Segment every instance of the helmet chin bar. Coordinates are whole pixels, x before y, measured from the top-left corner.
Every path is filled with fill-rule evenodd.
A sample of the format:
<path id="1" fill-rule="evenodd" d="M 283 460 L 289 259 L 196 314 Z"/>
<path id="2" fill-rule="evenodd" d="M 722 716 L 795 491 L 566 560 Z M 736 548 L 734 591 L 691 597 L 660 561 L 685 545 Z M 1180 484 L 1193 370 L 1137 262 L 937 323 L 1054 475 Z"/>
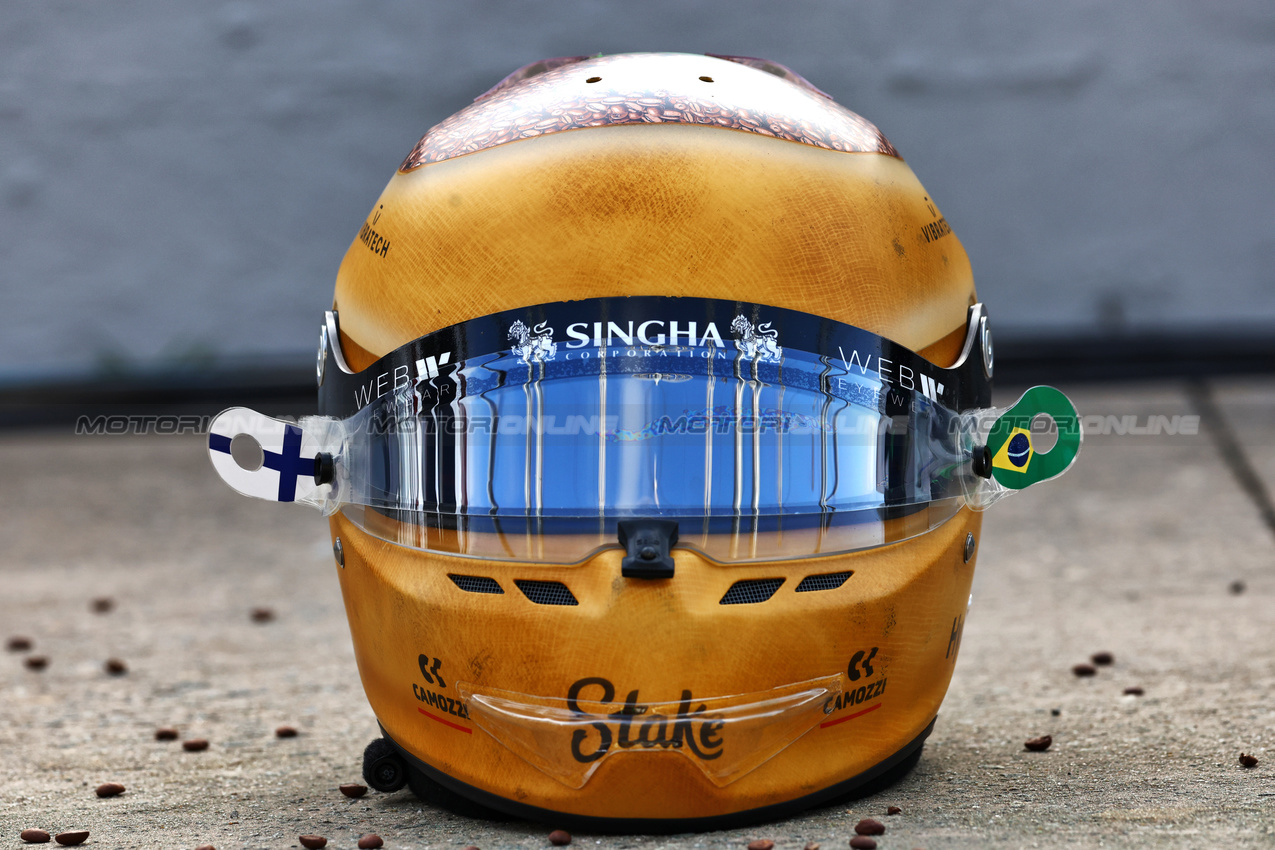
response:
<path id="1" fill-rule="evenodd" d="M 927 505 L 960 502 L 980 511 L 1009 493 L 1064 473 L 1079 451 L 1081 436 L 1076 410 L 1062 393 L 1049 387 L 1034 387 L 1007 410 L 990 407 L 990 381 L 994 365 L 988 319 L 981 303 L 970 307 L 961 355 L 947 370 L 882 337 L 819 317 L 761 305 L 690 298 L 630 297 L 542 305 L 471 320 L 414 340 L 356 375 L 341 357 L 336 313 L 326 314 L 317 366 L 323 414 L 292 423 L 240 407 L 224 411 L 211 424 L 208 450 L 215 469 L 234 490 L 257 499 L 309 503 L 329 515 L 345 506 L 369 508 L 405 526 L 434 525 L 442 531 L 503 533 L 522 523 L 534 534 L 578 533 L 592 521 L 595 540 L 568 563 L 599 545 L 615 545 L 616 520 L 677 521 L 693 549 L 695 522 L 703 521 L 703 533 L 757 533 L 890 520 Z M 262 463 L 248 469 L 231 456 L 231 443 L 246 436 L 261 446 Z M 1048 419 L 1058 428 L 1058 444 L 1048 452 L 1035 451 L 1032 439 Z M 905 539 L 842 534 L 833 538 L 852 549 Z M 392 542 L 435 548 L 397 530 Z M 829 552 L 822 537 L 799 555 Z M 666 545 L 654 560 L 668 570 Z M 465 555 L 465 545 L 442 548 Z M 951 512 L 929 516 L 942 523 Z"/>

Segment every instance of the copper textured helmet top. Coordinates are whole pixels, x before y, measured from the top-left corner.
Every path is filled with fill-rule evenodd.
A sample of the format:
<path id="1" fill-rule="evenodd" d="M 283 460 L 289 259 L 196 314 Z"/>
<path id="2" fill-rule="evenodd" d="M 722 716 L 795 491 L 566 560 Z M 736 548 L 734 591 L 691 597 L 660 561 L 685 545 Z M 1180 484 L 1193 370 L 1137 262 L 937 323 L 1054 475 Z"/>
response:
<path id="1" fill-rule="evenodd" d="M 882 153 L 898 158 L 898 152 L 873 124 L 837 103 L 795 73 L 776 63 L 742 57 L 719 57 L 682 54 L 627 54 L 594 58 L 568 57 L 533 63 L 510 75 L 466 108 L 428 130 L 399 167 L 403 171 L 523 139 L 570 130 L 611 125 L 676 123 L 718 126 L 842 152 Z"/>

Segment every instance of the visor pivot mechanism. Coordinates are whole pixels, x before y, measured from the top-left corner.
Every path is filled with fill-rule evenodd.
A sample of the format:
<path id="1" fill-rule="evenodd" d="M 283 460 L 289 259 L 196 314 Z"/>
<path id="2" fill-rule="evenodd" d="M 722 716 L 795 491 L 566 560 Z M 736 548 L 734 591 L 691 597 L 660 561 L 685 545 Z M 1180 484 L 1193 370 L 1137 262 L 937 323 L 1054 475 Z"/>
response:
<path id="1" fill-rule="evenodd" d="M 325 452 L 321 452 L 315 455 L 314 476 L 315 485 L 320 485 L 331 483 L 335 477 L 335 462 L 332 454 Z"/>
<path id="2" fill-rule="evenodd" d="M 622 563 L 622 575 L 627 578 L 654 579 L 665 579 L 674 577 L 674 560 L 669 552 L 678 541 L 678 525 L 676 521 L 644 519 L 619 521 L 617 534 L 620 545 L 628 552 Z"/>
<path id="3" fill-rule="evenodd" d="M 987 446 L 975 448 L 971 461 L 972 470 L 978 477 L 991 479 L 992 475 L 992 456 L 990 450 Z"/>

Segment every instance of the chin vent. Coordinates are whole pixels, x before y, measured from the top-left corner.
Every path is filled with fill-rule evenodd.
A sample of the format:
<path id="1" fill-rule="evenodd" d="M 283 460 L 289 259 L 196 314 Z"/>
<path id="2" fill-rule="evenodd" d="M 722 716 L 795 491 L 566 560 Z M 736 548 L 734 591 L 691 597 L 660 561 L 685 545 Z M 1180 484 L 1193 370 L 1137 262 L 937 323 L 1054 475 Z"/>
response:
<path id="1" fill-rule="evenodd" d="M 833 573 L 810 575 L 805 577 L 795 589 L 795 593 L 837 589 L 852 575 L 852 570 Z"/>
<path id="2" fill-rule="evenodd" d="M 483 577 L 449 574 L 449 578 L 462 590 L 474 593 L 497 594 L 504 594 L 503 590 L 497 581 L 488 577 Z"/>
<path id="3" fill-rule="evenodd" d="M 578 601 L 565 584 L 555 581 L 523 580 L 515 580 L 515 583 L 528 599 L 537 604 L 546 605 L 560 605 L 573 606 L 578 605 Z"/>
<path id="4" fill-rule="evenodd" d="M 743 580 L 732 585 L 720 601 L 720 605 L 747 604 L 753 604 L 767 601 L 784 582 L 783 578 Z"/>

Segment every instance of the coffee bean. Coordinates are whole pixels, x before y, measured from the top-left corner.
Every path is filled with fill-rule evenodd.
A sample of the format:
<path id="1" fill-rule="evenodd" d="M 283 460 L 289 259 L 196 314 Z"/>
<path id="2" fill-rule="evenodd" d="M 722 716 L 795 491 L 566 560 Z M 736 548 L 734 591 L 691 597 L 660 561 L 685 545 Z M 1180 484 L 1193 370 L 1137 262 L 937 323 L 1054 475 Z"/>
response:
<path id="1" fill-rule="evenodd" d="M 13 636 L 8 639 L 6 645 L 8 651 L 13 652 L 25 652 L 30 651 L 33 647 L 33 641 L 29 638 L 22 636 Z"/>
<path id="2" fill-rule="evenodd" d="M 92 600 L 90 605 L 91 609 L 94 613 L 102 614 L 109 613 L 115 606 L 115 601 L 109 597 L 97 597 Z"/>
<path id="3" fill-rule="evenodd" d="M 192 739 L 181 742 L 184 750 L 192 752 L 197 752 L 206 750 L 209 746 L 209 742 L 205 739 Z"/>
<path id="4" fill-rule="evenodd" d="M 1231 582 L 1228 588 L 1230 593 L 1234 595 L 1239 595 L 1244 593 L 1246 589 L 1246 583 L 1241 580 L 1236 580 Z"/>
<path id="5" fill-rule="evenodd" d="M 39 672 L 47 668 L 49 662 L 47 657 L 43 656 L 29 656 L 24 659 L 24 664 L 28 670 Z"/>
<path id="6" fill-rule="evenodd" d="M 327 842 L 327 838 L 317 835 L 301 835 L 298 839 L 302 846 L 311 850 L 317 850 L 326 846 Z"/>
<path id="7" fill-rule="evenodd" d="M 49 833 L 40 829 L 25 829 L 20 834 L 20 838 L 24 841 L 30 843 L 46 843 L 50 841 L 51 837 Z"/>
<path id="8" fill-rule="evenodd" d="M 1142 696 L 1145 693 L 1143 688 L 1138 686 L 1131 686 L 1126 688 L 1122 691 L 1124 695 Z"/>
<path id="9" fill-rule="evenodd" d="M 870 818 L 864 818 L 855 827 L 855 832 L 859 835 L 871 836 L 872 835 L 883 835 L 886 831 L 886 827 L 880 822 Z"/>
<path id="10" fill-rule="evenodd" d="M 887 815 L 893 816 L 894 815 L 898 815 L 902 813 L 902 809 L 897 806 L 889 806 L 887 810 Z"/>
<path id="11" fill-rule="evenodd" d="M 1083 664 L 1077 664 L 1072 667 L 1073 674 L 1079 677 L 1090 677 L 1095 675 L 1097 671 L 1093 665 L 1081 663 Z"/>
<path id="12" fill-rule="evenodd" d="M 264 607 L 257 607 L 252 610 L 250 615 L 253 622 L 260 623 L 267 623 L 275 620 L 275 613 L 272 608 Z"/>
<path id="13" fill-rule="evenodd" d="M 1254 755 L 1241 753 L 1239 757 L 1239 763 L 1246 768 L 1252 768 L 1258 766 L 1259 761 Z"/>
<path id="14" fill-rule="evenodd" d="M 119 783 L 112 782 L 108 782 L 97 787 L 96 792 L 97 796 L 101 798 L 112 797 L 117 796 L 125 792 L 125 786 Z"/>
<path id="15" fill-rule="evenodd" d="M 347 797 L 352 798 L 358 798 L 363 796 L 367 792 L 367 787 L 359 784 L 344 784 L 339 786 L 340 792 Z"/>
<path id="16" fill-rule="evenodd" d="M 1114 657 L 1112 653 L 1104 651 L 1102 652 L 1095 653 L 1090 657 L 1093 664 L 1101 666 L 1107 666 L 1114 663 Z"/>
<path id="17" fill-rule="evenodd" d="M 155 741 L 168 741 L 177 740 L 179 736 L 179 732 L 176 728 L 166 727 L 157 728 L 154 734 Z"/>
<path id="18" fill-rule="evenodd" d="M 104 664 L 104 668 L 105 672 L 111 675 L 116 676 L 124 675 L 128 672 L 128 668 L 125 662 L 116 658 L 110 658 Z"/>
<path id="19" fill-rule="evenodd" d="M 77 845 L 83 843 L 89 836 L 89 831 L 85 830 L 81 831 L 70 831 L 57 834 L 54 838 L 58 843 L 67 846 Z"/>
<path id="20" fill-rule="evenodd" d="M 361 837 L 356 845 L 361 850 L 374 850 L 383 847 L 383 841 L 379 835 L 373 834 L 368 834 Z"/>
<path id="21" fill-rule="evenodd" d="M 747 845 L 749 850 L 773 850 L 774 844 L 773 840 L 765 839 L 757 839 L 752 841 Z"/>
<path id="22" fill-rule="evenodd" d="M 571 844 L 572 840 L 572 836 L 564 830 L 558 829 L 553 831 L 547 836 L 550 843 L 556 846 L 563 846 Z"/>
<path id="23" fill-rule="evenodd" d="M 469 845 L 462 849 L 465 850 L 480 850 L 479 846 L 473 845 Z"/>
<path id="24" fill-rule="evenodd" d="M 849 846 L 858 850 L 874 850 L 878 846 L 876 841 L 872 838 L 862 835 L 857 835 L 849 840 Z"/>
<path id="25" fill-rule="evenodd" d="M 802 850 L 821 850 L 821 844 L 817 842 L 811 842 L 807 843 Z"/>
<path id="26" fill-rule="evenodd" d="M 1052 736 L 1046 735 L 1027 740 L 1024 744 L 1025 748 L 1030 751 L 1039 752 L 1048 750 L 1052 743 Z"/>
<path id="27" fill-rule="evenodd" d="M 201 845 L 197 847 L 196 846 L 195 850 L 216 850 L 215 845 Z"/>
<path id="28" fill-rule="evenodd" d="M 298 736 L 298 730 L 291 726 L 284 725 L 276 728 L 275 733 L 278 738 L 292 738 Z"/>

